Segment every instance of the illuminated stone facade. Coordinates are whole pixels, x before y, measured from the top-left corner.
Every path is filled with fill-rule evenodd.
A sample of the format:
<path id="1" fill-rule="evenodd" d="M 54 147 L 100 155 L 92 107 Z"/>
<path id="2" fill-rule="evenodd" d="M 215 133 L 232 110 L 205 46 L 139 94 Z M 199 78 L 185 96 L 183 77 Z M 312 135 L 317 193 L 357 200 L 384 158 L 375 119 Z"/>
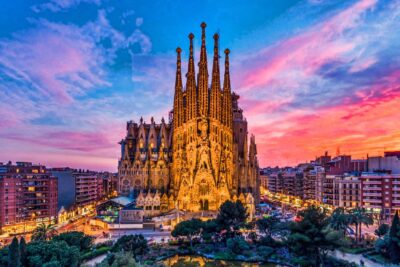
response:
<path id="1" fill-rule="evenodd" d="M 225 49 L 225 68 L 224 79 L 222 89 L 220 80 L 218 34 L 214 34 L 214 53 L 210 87 L 209 82 L 205 35 L 205 23 L 202 23 L 202 42 L 198 67 L 197 80 L 195 70 L 193 44 L 194 34 L 189 35 L 190 44 L 188 65 L 185 90 L 183 86 L 181 70 L 181 49 L 177 47 L 177 65 L 174 102 L 169 124 L 162 119 L 161 124 L 156 124 L 152 118 L 150 124 L 144 123 L 142 118 L 138 124 L 131 121 L 127 123 L 127 136 L 120 142 L 122 149 L 119 163 L 120 193 L 127 194 L 145 191 L 148 196 L 154 191 L 153 195 L 160 195 L 169 202 L 163 205 L 169 209 L 177 208 L 188 211 L 211 210 L 217 210 L 224 201 L 240 199 L 250 208 L 259 200 L 259 171 L 257 157 L 257 152 L 254 135 L 248 140 L 247 122 L 238 104 L 239 96 L 232 92 L 231 88 L 229 68 L 229 50 Z"/>

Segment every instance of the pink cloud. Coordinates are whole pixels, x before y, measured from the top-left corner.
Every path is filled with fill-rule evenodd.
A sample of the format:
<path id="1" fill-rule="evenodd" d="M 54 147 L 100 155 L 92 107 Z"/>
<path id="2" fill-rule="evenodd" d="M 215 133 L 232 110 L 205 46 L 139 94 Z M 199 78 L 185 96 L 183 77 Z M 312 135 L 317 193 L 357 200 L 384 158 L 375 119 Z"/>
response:
<path id="1" fill-rule="evenodd" d="M 0 61 L 11 73 L 15 73 L 19 78 L 23 78 L 27 83 L 36 88 L 43 94 L 55 97 L 61 102 L 67 103 L 72 101 L 73 95 L 82 94 L 82 90 L 88 89 L 98 86 L 105 86 L 110 85 L 102 77 L 101 65 L 104 61 L 102 57 L 92 41 L 81 34 L 79 28 L 72 26 L 59 25 L 46 22 L 41 22 L 44 27 L 39 29 L 32 30 L 16 35 L 14 40 L 4 40 L 0 42 Z"/>
<path id="2" fill-rule="evenodd" d="M 376 0 L 362 0 L 331 18 L 323 22 L 300 34 L 279 43 L 272 47 L 267 48 L 258 53 L 254 58 L 265 59 L 264 64 L 250 71 L 245 75 L 243 83 L 239 86 L 245 91 L 263 85 L 268 85 L 285 76 L 284 83 L 292 82 L 300 86 L 302 79 L 298 79 L 298 75 L 305 77 L 312 75 L 323 65 L 333 60 L 339 60 L 348 52 L 352 51 L 356 46 L 353 40 L 347 40 L 340 38 L 345 30 L 355 27 L 361 16 L 364 12 L 370 9 L 376 4 Z M 298 74 L 291 77 L 286 74 L 294 72 Z"/>
<path id="3" fill-rule="evenodd" d="M 311 159 L 327 150 L 334 154 L 339 146 L 342 153 L 352 154 L 356 157 L 365 158 L 367 153 L 371 155 L 382 154 L 385 149 L 400 150 L 400 130 L 395 122 L 400 121 L 400 115 L 397 111 L 400 98 L 400 80 L 390 91 L 383 87 L 375 86 L 375 90 L 385 91 L 389 94 L 367 99 L 353 104 L 345 104 L 316 110 L 311 114 L 301 114 L 301 112 L 290 112 L 275 120 L 255 127 L 255 123 L 250 122 L 250 131 L 256 134 L 262 166 L 267 164 L 272 165 L 291 165 Z"/>

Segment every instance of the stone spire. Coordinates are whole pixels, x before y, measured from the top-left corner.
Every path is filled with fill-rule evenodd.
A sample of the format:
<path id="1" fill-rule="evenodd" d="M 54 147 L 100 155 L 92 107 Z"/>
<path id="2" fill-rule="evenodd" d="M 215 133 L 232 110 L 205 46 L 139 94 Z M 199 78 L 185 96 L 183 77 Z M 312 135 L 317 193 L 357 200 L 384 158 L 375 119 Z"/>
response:
<path id="1" fill-rule="evenodd" d="M 187 95 L 186 100 L 187 120 L 194 119 L 197 115 L 197 103 L 196 90 L 195 69 L 194 65 L 193 46 L 193 40 L 194 36 L 193 33 L 189 33 L 190 46 L 190 50 L 188 66 L 188 71 L 186 75 L 187 79 L 186 83 L 186 87 Z"/>
<path id="2" fill-rule="evenodd" d="M 223 121 L 223 122 L 227 127 L 232 128 L 233 122 L 232 104 L 231 89 L 230 79 L 229 68 L 229 55 L 230 51 L 229 49 L 225 49 L 225 72 L 224 76 L 223 95 L 223 110 L 222 115 L 224 116 Z"/>
<path id="3" fill-rule="evenodd" d="M 208 109 L 209 111 L 208 104 L 209 93 L 208 84 L 208 75 L 207 60 L 205 38 L 205 33 L 206 23 L 203 22 L 201 25 L 202 31 L 202 41 L 200 57 L 199 65 L 198 82 L 198 93 L 199 115 L 202 116 L 208 116 Z"/>
<path id="4" fill-rule="evenodd" d="M 210 117 L 219 120 L 221 119 L 221 87 L 220 80 L 219 59 L 219 51 L 218 44 L 219 36 L 218 34 L 214 34 L 214 51 L 213 64 L 212 75 L 210 105 Z"/>
<path id="5" fill-rule="evenodd" d="M 176 77 L 175 88 L 174 105 L 173 110 L 174 108 L 174 117 L 173 121 L 174 127 L 175 129 L 181 125 L 182 123 L 182 115 L 183 117 L 182 110 L 183 106 L 182 95 L 182 88 L 181 65 L 181 48 L 178 47 L 176 50 L 177 54 L 177 64 Z"/>

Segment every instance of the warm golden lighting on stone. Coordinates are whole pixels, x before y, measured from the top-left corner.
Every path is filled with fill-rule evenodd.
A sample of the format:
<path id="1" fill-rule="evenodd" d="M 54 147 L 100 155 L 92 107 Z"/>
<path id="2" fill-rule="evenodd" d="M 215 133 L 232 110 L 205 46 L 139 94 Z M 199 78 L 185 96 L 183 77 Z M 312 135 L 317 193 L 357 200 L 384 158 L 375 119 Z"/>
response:
<path id="1" fill-rule="evenodd" d="M 247 205 L 250 213 L 254 213 L 254 204 L 259 200 L 259 179 L 257 153 L 254 135 L 248 143 L 247 121 L 238 105 L 239 96 L 232 92 L 229 68 L 229 49 L 225 49 L 225 68 L 222 89 L 221 87 L 219 63 L 219 34 L 214 35 L 214 50 L 211 80 L 211 87 L 209 83 L 205 32 L 206 24 L 202 23 L 200 59 L 196 76 L 193 42 L 194 35 L 189 33 L 189 57 L 185 88 L 182 81 L 181 48 L 177 48 L 177 64 L 174 103 L 169 124 L 162 119 L 161 124 L 155 124 L 153 117 L 148 125 L 141 118 L 139 124 L 131 121 L 127 123 L 127 137 L 121 141 L 122 153 L 119 164 L 120 192 L 126 194 L 140 191 L 139 201 L 148 215 L 153 215 L 176 208 L 187 211 L 216 210 L 226 200 L 240 200 Z"/>

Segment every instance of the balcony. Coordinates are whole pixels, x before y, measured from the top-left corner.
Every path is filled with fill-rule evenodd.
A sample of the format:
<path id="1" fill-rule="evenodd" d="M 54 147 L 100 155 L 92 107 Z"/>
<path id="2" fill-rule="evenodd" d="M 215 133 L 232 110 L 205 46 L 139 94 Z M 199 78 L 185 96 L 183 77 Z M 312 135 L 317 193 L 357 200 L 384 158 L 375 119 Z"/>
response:
<path id="1" fill-rule="evenodd" d="M 364 197 L 363 202 L 378 203 L 382 203 L 382 200 L 380 199 L 366 198 L 365 199 Z"/>
<path id="2" fill-rule="evenodd" d="M 363 193 L 363 196 L 366 197 L 370 196 L 375 197 L 381 197 L 382 195 L 382 193 L 376 193 L 367 192 Z"/>
<path id="3" fill-rule="evenodd" d="M 366 185 L 375 185 L 373 184 L 378 185 L 379 185 L 383 182 L 379 180 L 380 181 L 373 181 L 369 180 L 371 181 L 364 181 L 363 184 Z"/>

